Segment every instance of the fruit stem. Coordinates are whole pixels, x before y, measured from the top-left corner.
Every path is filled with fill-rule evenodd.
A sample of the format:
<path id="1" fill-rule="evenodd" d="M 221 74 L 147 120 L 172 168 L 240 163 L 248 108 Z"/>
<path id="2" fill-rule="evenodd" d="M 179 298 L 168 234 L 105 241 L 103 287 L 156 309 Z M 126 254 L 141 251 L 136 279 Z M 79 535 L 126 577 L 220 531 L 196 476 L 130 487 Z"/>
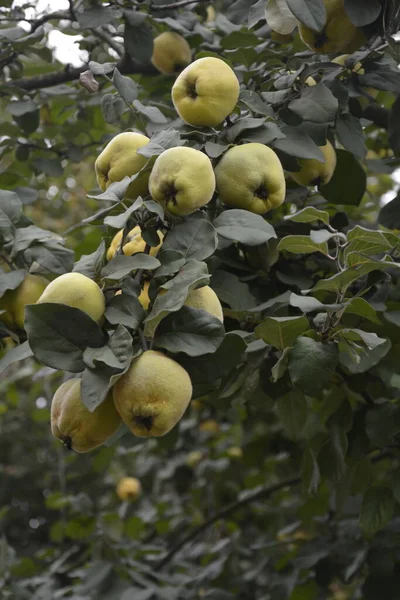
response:
<path id="1" fill-rule="evenodd" d="M 138 333 L 142 349 L 144 352 L 148 350 L 147 342 L 142 329 L 140 327 L 138 330 Z"/>

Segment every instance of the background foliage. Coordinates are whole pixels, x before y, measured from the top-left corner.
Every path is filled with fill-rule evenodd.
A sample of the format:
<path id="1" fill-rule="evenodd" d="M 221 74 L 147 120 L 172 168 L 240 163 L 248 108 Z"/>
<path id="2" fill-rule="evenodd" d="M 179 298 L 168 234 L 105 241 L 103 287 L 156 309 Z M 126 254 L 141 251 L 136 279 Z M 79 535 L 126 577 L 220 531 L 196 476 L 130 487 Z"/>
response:
<path id="1" fill-rule="evenodd" d="M 400 140 L 398 46 L 393 36 L 400 25 L 396 1 L 365 0 L 351 16 L 370 28 L 370 41 L 350 59 L 361 60 L 366 73 L 358 75 L 305 48 L 297 35 L 277 36 L 265 22 L 265 1 L 170 2 L 116 2 L 72 1 L 69 9 L 35 16 L 24 29 L 18 24 L 35 2 L 16 7 L 3 0 L 0 16 L 0 65 L 3 77 L 0 93 L 0 242 L 20 272 L 32 266 L 47 275 L 77 270 L 107 282 L 121 279 L 118 270 L 102 271 L 104 250 L 116 230 L 133 215 L 151 229 L 161 216 L 150 201 L 127 212 L 122 208 L 123 184 L 99 196 L 92 164 L 103 147 L 116 133 L 134 127 L 153 138 L 147 152 L 150 162 L 167 147 L 185 144 L 205 151 L 215 164 L 228 145 L 257 140 L 274 148 L 286 170 L 296 170 L 297 158 L 315 158 L 326 139 L 336 140 L 338 166 L 331 182 L 317 193 L 289 182 L 285 204 L 263 218 L 223 209 L 216 199 L 203 211 L 174 226 L 163 247 L 171 252 L 163 264 L 164 274 L 174 275 L 177 261 L 190 262 L 194 279 L 208 278 L 224 306 L 226 335 L 216 330 L 214 338 L 200 339 L 197 330 L 190 332 L 185 352 L 178 335 L 166 344 L 161 332 L 187 329 L 188 315 L 166 317 L 156 345 L 173 353 L 193 378 L 195 396 L 181 424 L 162 439 L 141 441 L 128 434 L 88 455 L 73 455 L 50 437 L 49 408 L 53 392 L 63 379 L 59 369 L 71 367 L 68 356 L 54 358 L 54 349 L 37 344 L 44 366 L 33 359 L 25 341 L 3 328 L 0 392 L 0 597 L 41 600 L 60 598 L 108 600 L 271 598 L 310 599 L 398 599 L 400 586 L 399 371 L 400 334 L 399 259 L 400 199 L 391 175 L 399 165 Z M 233 66 L 242 85 L 239 104 L 232 118 L 219 128 L 195 130 L 178 119 L 169 98 L 173 78 L 158 74 L 150 63 L 153 36 L 166 29 L 178 32 L 188 40 L 195 56 L 221 56 Z M 50 28 L 81 37 L 79 44 L 91 61 L 77 69 L 57 63 L 47 43 Z M 114 489 L 118 479 L 131 474 L 141 479 L 144 494 L 136 504 L 119 503 Z M 318 9 L 319 1 L 286 2 L 303 23 Z M 127 329 L 115 327 L 116 342 L 122 343 Z M 393 199 L 383 206 L 381 194 L 394 190 Z M 125 324 L 134 330 L 134 316 L 124 314 Z M 364 92 L 367 87 L 379 90 L 376 100 Z M 92 374 L 92 395 L 98 392 L 96 373 Z M 318 81 L 312 88 L 304 83 L 310 74 Z M 0 276 L 1 293 L 8 278 Z"/>

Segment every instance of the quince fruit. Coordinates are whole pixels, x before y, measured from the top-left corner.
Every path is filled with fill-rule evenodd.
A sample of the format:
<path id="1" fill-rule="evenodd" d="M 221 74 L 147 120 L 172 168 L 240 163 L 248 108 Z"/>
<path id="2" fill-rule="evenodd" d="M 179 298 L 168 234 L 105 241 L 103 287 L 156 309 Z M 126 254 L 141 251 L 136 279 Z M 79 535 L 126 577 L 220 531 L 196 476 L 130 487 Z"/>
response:
<path id="1" fill-rule="evenodd" d="M 123 420 L 133 434 L 139 437 L 157 437 L 165 435 L 176 425 L 183 415 L 190 401 L 192 394 L 192 385 L 188 373 L 177 362 L 158 351 L 149 350 L 142 353 L 138 358 L 134 359 L 129 369 L 116 383 L 113 388 L 113 396 L 115 405 Z"/>
<path id="2" fill-rule="evenodd" d="M 46 288 L 36 303 L 58 303 L 77 308 L 86 313 L 95 321 L 99 323 L 103 318 L 105 310 L 105 297 L 99 286 L 91 279 L 80 273 L 74 272 L 61 275 L 52 281 Z"/>
<path id="3" fill-rule="evenodd" d="M 131 477 L 125 477 L 120 479 L 118 483 L 116 488 L 116 492 L 119 498 L 123 501 L 135 501 L 140 495 L 142 491 L 142 487 L 140 482 L 137 478 Z"/>
<path id="4" fill-rule="evenodd" d="M 368 97 L 374 99 L 378 96 L 379 91 L 374 88 L 369 88 L 361 87 L 360 89 L 364 91 L 366 96 L 361 95 L 358 99 L 362 107 L 365 107 L 369 102 Z M 350 54 L 344 54 L 332 59 L 333 60 L 330 62 L 346 67 L 346 62 Z M 351 72 L 357 75 L 365 75 L 365 70 L 359 61 L 352 66 Z"/>
<path id="5" fill-rule="evenodd" d="M 17 328 L 23 331 L 24 327 L 24 310 L 26 305 L 31 304 L 35 304 L 49 283 L 44 277 L 28 273 L 20 285 L 15 290 L 7 290 L 4 295 L 0 298 L 0 310 L 5 310 L 5 313 L 0 314 L 0 320 L 11 329 Z"/>
<path id="6" fill-rule="evenodd" d="M 167 74 L 172 74 L 180 71 L 190 63 L 192 58 L 192 54 L 191 49 L 187 41 L 180 35 L 174 32 L 163 32 L 154 39 L 154 46 L 151 61 L 156 68 L 162 73 Z"/>
<path id="7" fill-rule="evenodd" d="M 125 256 L 130 256 L 138 252 L 144 252 L 147 243 L 143 239 L 141 233 L 141 229 L 139 225 L 137 225 L 129 232 L 125 239 L 125 242 L 122 251 Z M 119 230 L 112 240 L 107 252 L 107 260 L 110 261 L 116 254 L 120 247 L 123 235 L 123 230 Z M 152 256 L 156 256 L 162 244 L 163 235 L 160 231 L 159 234 L 161 240 L 159 245 L 151 248 L 149 254 Z"/>
<path id="8" fill-rule="evenodd" d="M 274 151 L 260 143 L 248 143 L 231 148 L 225 153 L 215 169 L 216 185 L 220 198 L 226 205 L 250 211 L 257 214 L 262 214 L 282 204 L 285 198 L 286 186 L 284 174 L 280 160 Z"/>
<path id="9" fill-rule="evenodd" d="M 172 88 L 172 98 L 175 108 L 182 119 L 191 126 L 198 126 L 213 127 L 219 125 L 233 110 L 238 100 L 239 94 L 239 82 L 233 70 L 223 60 L 213 57 L 205 57 L 195 61 L 183 70 L 176 80 Z"/>
<path id="10" fill-rule="evenodd" d="M 331 143 L 327 140 L 327 144 L 321 147 L 320 148 L 325 158 L 324 164 L 316 159 L 298 159 L 301 169 L 297 172 L 291 172 L 290 174 L 293 180 L 299 184 L 305 186 L 315 186 L 326 185 L 332 177 L 336 166 L 337 159 L 335 150 Z"/>
<path id="11" fill-rule="evenodd" d="M 215 175 L 209 158 L 203 153 L 193 148 L 181 146 L 165 150 L 156 160 L 150 175 L 149 187 L 152 198 L 165 208 L 171 214 L 177 216 L 189 215 L 199 208 L 207 204 L 211 199 L 215 190 Z"/>
<path id="12" fill-rule="evenodd" d="M 121 423 L 121 418 L 116 410 L 110 392 L 104 401 L 91 413 L 81 401 L 81 380 L 76 377 L 63 383 L 56 391 L 53 398 L 51 408 L 51 427 L 53 435 L 64 443 L 68 448 L 80 453 L 87 452 L 101 445 L 116 432 Z"/>
<path id="13" fill-rule="evenodd" d="M 137 174 L 145 165 L 148 159 L 144 156 L 137 153 L 138 149 L 148 144 L 150 140 L 148 137 L 139 133 L 129 132 L 124 132 L 114 137 L 103 150 L 98 157 L 95 163 L 95 168 L 98 185 L 104 191 L 108 188 L 111 183 L 121 181 L 126 176 L 131 176 Z M 125 195 L 127 199 L 134 199 L 141 195 L 145 197 L 148 193 L 148 173 L 142 172 L 129 186 Z"/>
<path id="14" fill-rule="evenodd" d="M 315 31 L 301 23 L 298 23 L 299 34 L 303 42 L 311 49 L 317 53 L 329 54 L 341 51 L 355 41 L 362 45 L 360 34 L 360 30 L 352 23 L 344 8 L 344 0 L 323 0 L 327 14 L 326 22 L 323 28 L 319 31 Z M 361 39 L 364 40 L 363 34 Z"/>

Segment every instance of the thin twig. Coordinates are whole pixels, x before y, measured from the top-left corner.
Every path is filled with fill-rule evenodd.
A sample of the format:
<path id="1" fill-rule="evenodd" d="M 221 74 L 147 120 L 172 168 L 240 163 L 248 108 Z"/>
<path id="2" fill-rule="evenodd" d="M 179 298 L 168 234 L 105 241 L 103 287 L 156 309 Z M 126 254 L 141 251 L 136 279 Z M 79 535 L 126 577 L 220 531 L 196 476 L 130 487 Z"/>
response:
<path id="1" fill-rule="evenodd" d="M 215 522 L 225 518 L 232 513 L 252 502 L 262 498 L 266 498 L 278 491 L 287 487 L 292 487 L 301 483 L 301 477 L 295 477 L 293 478 L 279 482 L 270 486 L 266 486 L 252 494 L 250 494 L 241 500 L 233 502 L 224 509 L 214 515 L 197 528 L 191 531 L 166 554 L 164 558 L 157 563 L 155 568 L 159 569 L 166 565 L 185 545 L 191 541 Z"/>
<path id="2" fill-rule="evenodd" d="M 167 4 L 157 5 L 150 5 L 150 11 L 161 11 L 163 10 L 179 8 L 187 6 L 191 4 L 199 3 L 203 2 L 207 2 L 211 3 L 210 0 L 181 0 L 179 1 Z"/>
<path id="3" fill-rule="evenodd" d="M 97 29 L 93 29 L 91 30 L 93 34 L 103 41 L 118 54 L 119 57 L 122 57 L 124 53 L 122 46 L 113 40 L 112 36 L 107 33 L 103 28 L 99 28 Z"/>
<path id="4" fill-rule="evenodd" d="M 218 521 L 225 518 L 232 513 L 252 502 L 263 498 L 267 498 L 276 492 L 287 487 L 293 487 L 299 485 L 302 480 L 300 476 L 298 476 L 269 486 L 265 486 L 254 493 L 249 495 L 241 500 L 232 503 L 222 510 L 211 517 L 197 528 L 192 530 L 166 554 L 164 558 L 159 561 L 156 565 L 156 569 L 159 569 L 166 565 L 187 543 L 191 542 L 194 538 L 213 524 Z M 377 463 L 388 458 L 396 458 L 396 456 L 391 450 L 382 450 L 380 454 L 370 458 L 371 463 Z"/>

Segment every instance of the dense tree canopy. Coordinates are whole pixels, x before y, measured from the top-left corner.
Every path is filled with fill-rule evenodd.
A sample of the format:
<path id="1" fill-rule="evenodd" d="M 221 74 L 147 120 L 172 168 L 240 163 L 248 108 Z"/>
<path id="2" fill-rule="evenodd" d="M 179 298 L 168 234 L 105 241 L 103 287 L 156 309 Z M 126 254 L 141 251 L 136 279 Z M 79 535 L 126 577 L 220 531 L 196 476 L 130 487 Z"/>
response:
<path id="1" fill-rule="evenodd" d="M 70 0 L 53 12 L 38 13 L 33 2 L 2 1 L 0 11 L 0 470 L 0 598 L 16 600 L 122 600 L 183 599 L 398 600 L 400 596 L 399 514 L 400 356 L 400 197 L 393 174 L 400 165 L 399 6 L 397 0 L 142 0 Z M 134 425 L 123 414 L 127 376 L 149 350 L 158 358 L 153 370 L 142 367 L 144 384 L 128 388 L 151 405 L 155 386 L 164 386 L 179 409 L 158 437 L 152 437 L 153 417 L 141 406 Z M 82 402 L 73 406 L 79 430 L 104 410 L 94 438 L 75 452 L 73 436 L 59 434 L 61 417 L 50 415 L 52 399 L 60 384 L 79 391 Z M 114 153 L 108 143 L 123 132 L 133 132 L 142 147 L 134 153 L 137 170 L 110 175 Z M 214 89 L 215 101 L 208 115 L 187 116 L 200 93 L 191 78 L 176 79 L 187 64 L 204 66 L 204 85 Z M 75 37 L 88 62 L 78 67 L 59 63 L 49 41 L 54 30 Z M 83 282 L 90 287 L 90 306 L 66 300 Z M 175 170 L 183 174 L 188 197 L 179 196 L 177 179 L 168 178 Z M 47 281 L 66 281 L 61 295 L 49 287 L 36 305 Z M 179 94 L 192 98 L 185 113 Z M 247 200 L 249 182 L 262 176 Z M 125 422 L 119 426 L 113 400 Z M 128 146 L 123 146 L 118 161 L 128 156 Z M 190 63 L 203 57 L 217 62 Z"/>

